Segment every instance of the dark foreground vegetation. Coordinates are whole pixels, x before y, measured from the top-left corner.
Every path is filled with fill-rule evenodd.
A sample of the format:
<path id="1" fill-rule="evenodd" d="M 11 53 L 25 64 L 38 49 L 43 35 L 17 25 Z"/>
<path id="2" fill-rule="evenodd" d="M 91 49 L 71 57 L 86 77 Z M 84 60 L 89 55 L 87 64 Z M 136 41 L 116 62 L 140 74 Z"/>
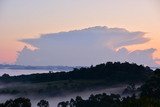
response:
<path id="1" fill-rule="evenodd" d="M 26 98 L 18 98 L 14 100 L 11 99 L 5 102 L 6 103 L 2 103 L 1 102 L 0 107 L 31 107 L 31 104 L 30 99 Z M 49 102 L 45 100 L 41 100 L 41 101 L 37 103 L 37 107 L 49 107 Z"/>
<path id="2" fill-rule="evenodd" d="M 73 99 L 72 99 L 69 101 L 64 102 L 60 102 L 57 107 L 160 107 L 160 101 L 159 99 L 155 99 L 146 97 L 135 98 L 137 97 L 133 95 L 132 97 L 122 98 L 118 95 L 113 94 L 109 95 L 106 95 L 104 92 L 103 94 L 91 95 L 88 100 L 83 100 L 82 98 L 78 96 L 75 100 Z"/>
<path id="3" fill-rule="evenodd" d="M 110 95 L 106 95 L 104 92 L 103 94 L 91 95 L 88 100 L 84 100 L 79 96 L 77 96 L 75 100 L 73 99 L 72 99 L 69 101 L 64 101 L 59 103 L 58 106 L 61 107 L 160 107 L 160 69 L 157 69 L 145 83 L 141 86 L 140 90 L 141 90 L 140 94 L 136 96 L 134 93 L 131 97 L 127 97 L 123 98 L 119 95 L 112 94 Z"/>
<path id="4" fill-rule="evenodd" d="M 0 83 L 5 84 L 12 84 L 2 88 L 0 90 L 0 94 L 23 94 L 27 95 L 30 94 L 34 94 L 41 95 L 41 94 L 54 96 L 55 95 L 59 95 L 64 92 L 68 91 L 69 92 L 74 92 L 83 91 L 87 89 L 93 89 L 99 87 L 107 87 L 119 84 L 123 84 L 136 83 L 134 84 L 140 83 L 144 83 L 147 79 L 151 75 L 152 71 L 149 67 L 145 67 L 141 65 L 138 65 L 133 63 L 131 64 L 127 62 L 123 63 L 118 62 L 112 63 L 113 62 L 108 62 L 106 63 L 89 67 L 83 67 L 79 69 L 74 69 L 73 71 L 67 72 L 60 72 L 52 73 L 54 72 L 39 74 L 24 75 L 18 76 L 9 76 L 8 74 L 4 74 L 0 79 Z"/>
<path id="5" fill-rule="evenodd" d="M 79 96 L 76 97 L 76 99 L 72 99 L 69 101 L 65 101 L 61 102 L 56 106 L 59 107 L 160 107 L 160 69 L 158 69 L 153 72 L 151 76 L 144 84 L 140 89 L 141 91 L 142 92 L 138 95 L 133 94 L 131 97 L 127 97 L 123 98 L 119 95 L 115 95 L 115 94 L 108 95 L 104 93 L 102 94 L 92 95 L 91 94 L 89 98 L 84 100 Z M 2 104 L 0 104 L 0 107 L 31 107 L 31 104 L 29 99 L 21 98 L 20 98 L 13 100 L 9 100 Z M 46 100 L 42 100 L 36 105 L 39 107 L 49 107 L 49 102 L 45 101 Z M 52 105 L 50 106 L 52 107 Z"/>

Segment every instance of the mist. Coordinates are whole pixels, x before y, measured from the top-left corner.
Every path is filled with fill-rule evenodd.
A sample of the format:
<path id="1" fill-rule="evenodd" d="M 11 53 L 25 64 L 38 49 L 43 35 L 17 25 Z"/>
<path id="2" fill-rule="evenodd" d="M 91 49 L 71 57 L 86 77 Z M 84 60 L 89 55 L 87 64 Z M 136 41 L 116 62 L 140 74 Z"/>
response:
<path id="1" fill-rule="evenodd" d="M 116 85 L 118 86 L 108 87 L 102 87 L 98 89 L 92 89 L 86 90 L 82 92 L 80 92 L 66 93 L 61 95 L 55 96 L 51 97 L 53 96 L 39 95 L 35 96 L 29 95 L 0 95 L 0 102 L 4 102 L 10 99 L 13 99 L 21 97 L 29 98 L 31 101 L 32 107 L 37 107 L 37 103 L 41 100 L 43 99 L 48 101 L 50 105 L 50 107 L 57 107 L 58 103 L 64 101 L 70 101 L 71 98 L 75 99 L 77 96 L 81 96 L 84 99 L 88 99 L 91 94 L 95 95 L 96 94 L 105 93 L 109 95 L 113 93 L 114 94 L 122 94 L 122 93 L 126 87 L 126 85 Z M 6 86 L 5 84 L 4 86 Z"/>

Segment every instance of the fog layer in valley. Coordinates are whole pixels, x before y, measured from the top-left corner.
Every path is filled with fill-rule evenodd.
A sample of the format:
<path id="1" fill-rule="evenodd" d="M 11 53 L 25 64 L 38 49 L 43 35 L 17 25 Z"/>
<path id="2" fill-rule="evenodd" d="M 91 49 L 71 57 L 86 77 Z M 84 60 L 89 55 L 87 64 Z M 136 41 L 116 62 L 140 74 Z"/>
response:
<path id="1" fill-rule="evenodd" d="M 118 94 L 122 94 L 122 93 L 126 87 L 126 85 L 122 85 L 120 86 L 116 86 L 108 88 L 103 88 L 95 90 L 87 90 L 82 92 L 74 93 L 63 94 L 63 95 L 55 97 L 37 96 L 18 96 L 4 95 L 0 95 L 0 102 L 5 102 L 7 100 L 16 98 L 21 97 L 26 97 L 30 99 L 31 99 L 32 107 L 37 107 L 37 103 L 41 100 L 44 99 L 48 101 L 49 101 L 51 107 L 57 107 L 57 104 L 60 102 L 64 101 L 68 101 L 72 98 L 74 98 L 75 100 L 76 96 L 80 96 L 84 99 L 86 99 L 92 94 L 98 94 L 103 93 L 112 94 L 110 93 Z"/>

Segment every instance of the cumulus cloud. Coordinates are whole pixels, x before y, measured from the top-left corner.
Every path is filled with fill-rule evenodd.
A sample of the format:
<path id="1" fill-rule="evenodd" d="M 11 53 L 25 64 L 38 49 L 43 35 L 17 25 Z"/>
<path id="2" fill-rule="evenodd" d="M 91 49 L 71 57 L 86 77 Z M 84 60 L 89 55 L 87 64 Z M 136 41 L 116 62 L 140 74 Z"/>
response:
<path id="1" fill-rule="evenodd" d="M 149 39 L 144 37 L 145 33 L 143 32 L 131 32 L 125 29 L 121 28 L 112 28 L 97 26 L 98 27 L 93 27 L 80 30 L 75 30 L 73 31 L 56 33 L 46 34 L 41 35 L 39 38 L 31 39 L 24 39 L 20 41 L 37 48 L 36 50 L 31 50 L 26 47 L 20 52 L 16 62 L 16 64 L 31 65 L 66 65 L 71 66 L 80 65 L 80 66 L 93 64 L 93 65 L 104 62 L 111 61 L 124 61 L 135 62 L 135 63 L 147 65 L 154 66 L 157 64 L 155 63 L 157 59 L 153 59 L 152 54 L 157 50 L 150 48 L 152 49 L 140 50 L 136 50 L 132 52 L 130 52 L 125 48 L 123 47 L 131 45 L 143 44 L 149 41 Z"/>

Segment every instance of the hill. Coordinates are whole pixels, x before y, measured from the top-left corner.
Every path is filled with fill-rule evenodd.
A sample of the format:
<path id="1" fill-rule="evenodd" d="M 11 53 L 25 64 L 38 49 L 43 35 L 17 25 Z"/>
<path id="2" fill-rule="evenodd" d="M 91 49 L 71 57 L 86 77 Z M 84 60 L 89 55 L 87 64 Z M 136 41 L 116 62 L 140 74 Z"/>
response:
<path id="1" fill-rule="evenodd" d="M 108 87 L 116 85 L 125 85 L 131 83 L 137 84 L 140 83 L 144 83 L 149 77 L 152 72 L 152 71 L 149 67 L 145 67 L 141 65 L 138 65 L 133 63 L 131 64 L 127 62 L 123 63 L 118 62 L 112 63 L 113 62 L 109 62 L 105 63 L 94 66 L 84 68 L 84 67 L 77 69 L 76 67 L 73 71 L 67 72 L 58 72 L 54 73 L 50 72 L 51 73 L 36 74 L 26 75 L 14 76 L 10 76 L 6 74 L 5 74 L 1 77 L 0 78 L 0 82 L 3 86 L 0 90 L 0 94 L 22 94 L 29 95 L 27 94 L 35 95 L 33 94 L 42 95 L 49 95 L 53 96 L 58 95 L 69 92 L 76 92 L 83 91 L 89 89 L 94 89 Z"/>
<path id="2" fill-rule="evenodd" d="M 105 80 L 108 82 L 141 82 L 145 81 L 148 77 L 152 70 L 148 67 L 143 67 L 145 66 L 135 64 L 133 63 L 131 64 L 127 62 L 123 63 L 117 62 L 114 63 L 110 62 L 105 63 L 94 66 L 88 67 L 82 67 L 79 69 L 76 68 L 72 71 L 68 72 L 58 72 L 54 73 L 50 72 L 50 73 L 37 74 L 25 75 L 15 76 L 3 75 L 0 79 L 1 82 L 30 82 L 34 83 L 47 82 L 65 80 Z"/>

